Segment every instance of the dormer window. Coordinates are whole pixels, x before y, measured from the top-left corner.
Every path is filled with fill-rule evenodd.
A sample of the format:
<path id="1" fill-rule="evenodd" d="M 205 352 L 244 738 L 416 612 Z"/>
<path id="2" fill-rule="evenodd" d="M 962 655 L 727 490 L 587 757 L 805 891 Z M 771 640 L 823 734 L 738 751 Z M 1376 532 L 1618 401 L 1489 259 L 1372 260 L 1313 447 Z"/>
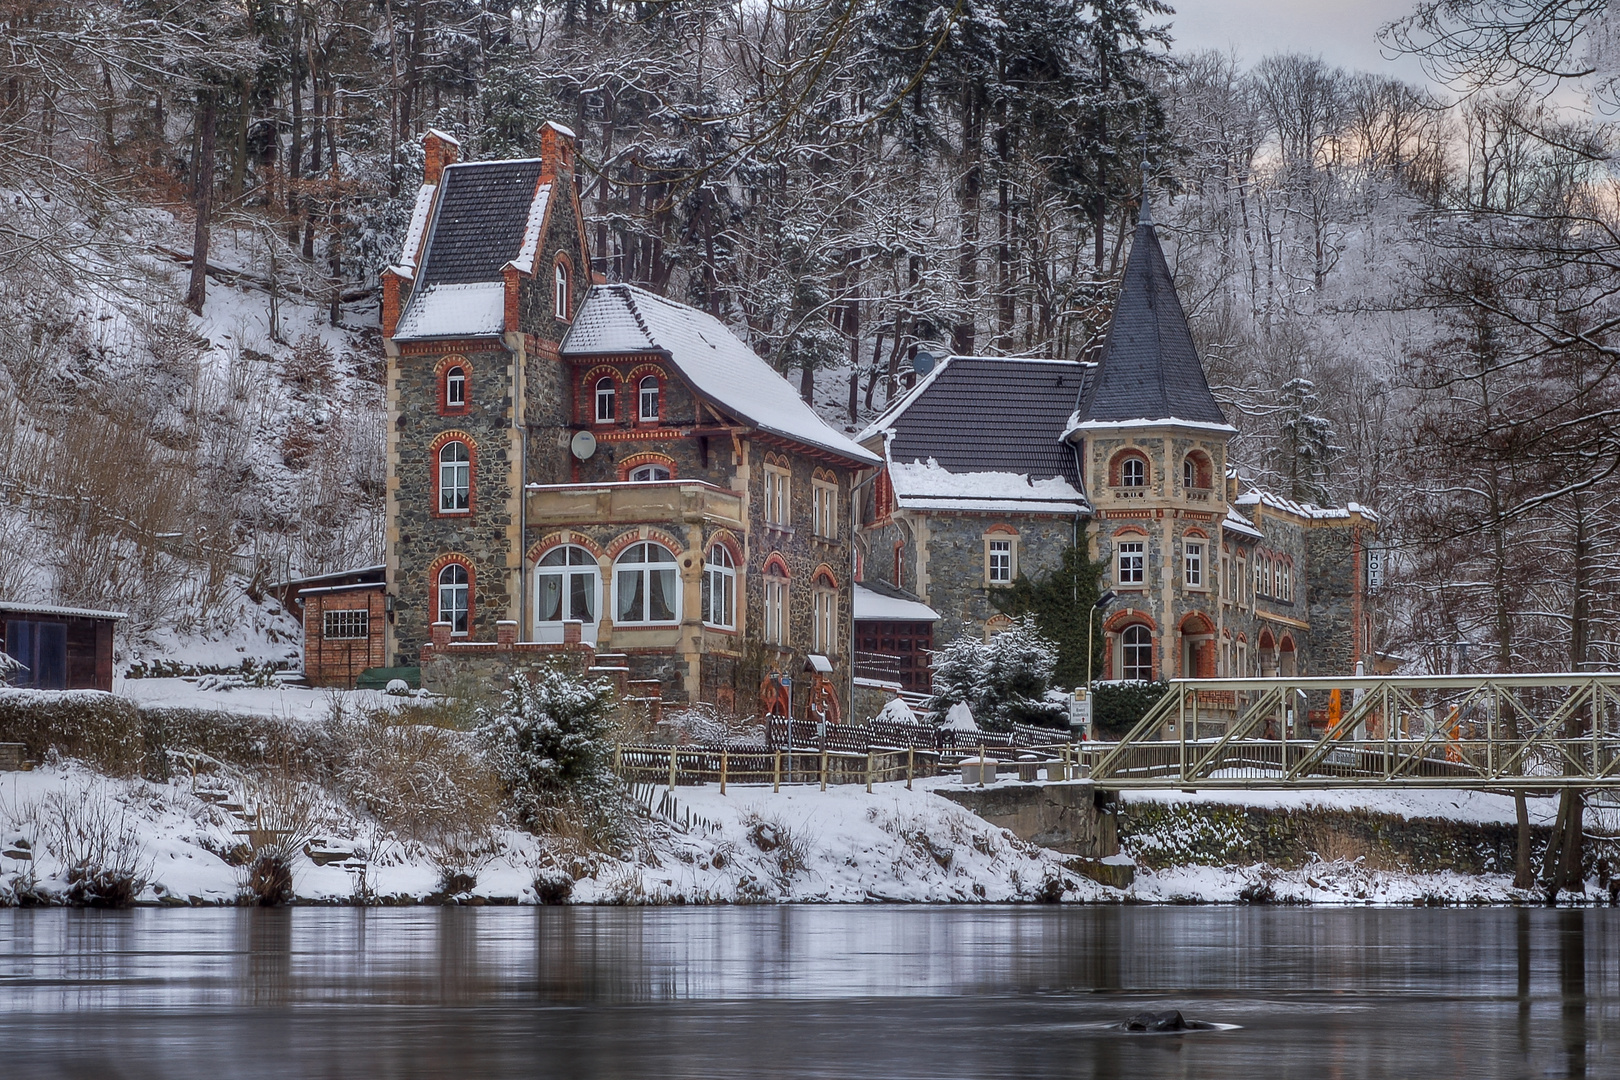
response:
<path id="1" fill-rule="evenodd" d="M 555 287 L 554 304 L 555 314 L 558 319 L 566 320 L 570 317 L 569 308 L 569 293 L 568 268 L 564 262 L 559 261 L 555 266 Z"/>
<path id="2" fill-rule="evenodd" d="M 616 390 L 614 380 L 611 376 L 605 376 L 598 380 L 595 386 L 595 415 L 597 423 L 613 423 L 616 417 Z"/>
<path id="3" fill-rule="evenodd" d="M 446 407 L 450 409 L 460 409 L 466 407 L 466 375 L 464 369 L 458 366 L 449 369 L 446 374 L 445 381 L 445 397 Z"/>
<path id="4" fill-rule="evenodd" d="M 660 417 L 660 390 L 658 377 L 648 374 L 639 382 L 639 419 L 644 422 L 657 422 Z"/>

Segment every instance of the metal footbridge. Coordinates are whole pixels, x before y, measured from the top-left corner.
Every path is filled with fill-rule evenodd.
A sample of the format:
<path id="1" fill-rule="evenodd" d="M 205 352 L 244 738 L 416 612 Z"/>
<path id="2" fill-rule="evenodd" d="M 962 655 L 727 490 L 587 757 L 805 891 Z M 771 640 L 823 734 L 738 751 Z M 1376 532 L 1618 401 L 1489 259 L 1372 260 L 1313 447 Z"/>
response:
<path id="1" fill-rule="evenodd" d="M 1620 674 L 1580 673 L 1512 676 L 1470 675 L 1442 677 L 1302 677 L 1178 680 L 1120 742 L 1091 744 L 1089 775 L 1099 789 L 1211 789 L 1436 788 L 1509 790 L 1620 789 Z"/>

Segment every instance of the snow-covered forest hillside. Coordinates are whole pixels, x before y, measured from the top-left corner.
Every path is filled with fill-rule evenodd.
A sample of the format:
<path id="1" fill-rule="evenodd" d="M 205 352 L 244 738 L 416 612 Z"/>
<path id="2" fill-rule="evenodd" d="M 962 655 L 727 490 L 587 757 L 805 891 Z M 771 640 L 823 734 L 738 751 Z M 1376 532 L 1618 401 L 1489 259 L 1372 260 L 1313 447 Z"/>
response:
<path id="1" fill-rule="evenodd" d="M 289 656 L 297 631 L 263 595 L 269 581 L 379 561 L 384 477 L 377 275 L 394 257 L 421 171 L 420 136 L 432 126 L 455 134 L 471 160 L 534 153 L 541 121 L 556 118 L 578 131 L 595 269 L 721 315 L 839 427 L 864 423 L 902 387 L 917 353 L 973 352 L 1086 358 L 1100 343 L 1145 183 L 1217 393 L 1241 433 L 1233 452 L 1246 477 L 1293 498 L 1366 504 L 1380 513 L 1391 558 L 1378 643 L 1422 667 L 1563 667 L 1620 660 L 1620 487 L 1610 332 L 1617 251 L 1609 130 L 1586 116 L 1552 111 L 1538 89 L 1503 79 L 1453 103 L 1380 75 L 1340 71 L 1307 56 L 1237 57 L 1176 52 L 1173 11 L 1158 0 L 1009 0 L 617 4 L 607 0 L 499 4 L 483 0 L 0 0 L 0 492 L 0 596 L 129 610 L 121 663 L 172 654 L 194 664 Z"/>

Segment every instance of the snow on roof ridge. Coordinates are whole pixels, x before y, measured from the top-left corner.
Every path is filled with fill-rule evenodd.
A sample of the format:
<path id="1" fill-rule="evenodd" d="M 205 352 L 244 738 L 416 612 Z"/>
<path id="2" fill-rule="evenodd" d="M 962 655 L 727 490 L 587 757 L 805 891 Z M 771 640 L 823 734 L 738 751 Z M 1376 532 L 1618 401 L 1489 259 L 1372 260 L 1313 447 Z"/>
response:
<path id="1" fill-rule="evenodd" d="M 400 275 L 414 278 L 414 270 L 418 267 L 426 230 L 438 185 L 425 183 L 419 188 L 413 208 L 412 215 L 401 249 L 401 266 L 408 266 L 413 273 Z"/>
<path id="2" fill-rule="evenodd" d="M 518 255 L 507 264 L 527 274 L 533 274 L 535 261 L 539 253 L 540 235 L 547 214 L 552 186 L 550 182 L 538 182 L 532 199 L 523 239 Z"/>
<path id="3" fill-rule="evenodd" d="M 1076 433 L 1123 428 L 1135 428 L 1173 426 L 1220 433 L 1237 433 L 1237 429 L 1230 424 L 1182 419 L 1173 416 L 1155 419 L 1144 418 L 1097 421 L 1081 419 L 1079 409 L 1072 414 L 1063 436 L 1066 441 Z"/>
<path id="4" fill-rule="evenodd" d="M 856 435 L 855 441 L 859 443 L 889 430 L 890 423 L 907 409 L 954 361 L 965 358 L 952 355 L 943 358 L 909 390 L 887 406 L 883 412 Z"/>
<path id="5" fill-rule="evenodd" d="M 1375 522 L 1380 520 L 1376 512 L 1353 500 L 1344 507 L 1324 507 L 1308 502 L 1301 502 L 1287 498 L 1255 485 L 1233 501 L 1237 505 L 1252 505 L 1261 504 L 1313 520 L 1347 519 L 1353 515 L 1358 515 Z"/>

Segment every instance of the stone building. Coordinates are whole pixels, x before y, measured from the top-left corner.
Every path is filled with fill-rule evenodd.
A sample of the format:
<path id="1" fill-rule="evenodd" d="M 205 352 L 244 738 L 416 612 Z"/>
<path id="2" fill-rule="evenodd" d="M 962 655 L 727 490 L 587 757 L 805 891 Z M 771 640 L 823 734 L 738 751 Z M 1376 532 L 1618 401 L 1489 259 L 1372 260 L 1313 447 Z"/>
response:
<path id="1" fill-rule="evenodd" d="M 1052 571 L 1086 522 L 1090 557 L 1107 563 L 1103 584 L 1118 597 L 1099 622 L 1107 647 L 1103 680 L 1351 672 L 1367 658 L 1371 636 L 1363 597 L 1367 546 L 1377 527 L 1376 516 L 1361 507 L 1321 508 L 1242 487 L 1226 456 L 1233 429 L 1211 393 L 1151 218 L 1145 211 L 1136 230 L 1110 329 L 1097 364 L 1025 359 L 949 358 L 861 434 L 861 442 L 885 461 L 878 475 L 866 485 L 858 534 L 865 576 L 911 592 L 941 615 L 936 638 L 992 633 L 1005 619 L 991 603 L 991 590 Z"/>
<path id="2" fill-rule="evenodd" d="M 594 281 L 577 193 L 572 133 L 547 124 L 539 159 L 458 163 L 455 140 L 435 131 L 427 135 L 425 174 L 399 264 L 384 276 L 384 342 L 388 357 L 387 590 L 391 600 L 386 653 L 396 663 L 508 649 L 516 656 L 578 642 L 618 657 L 632 680 L 659 687 L 666 702 L 707 701 L 750 710 L 766 682 L 773 704 L 788 687 L 796 714 L 846 710 L 852 669 L 853 550 L 849 509 L 856 471 L 877 465 L 878 458 L 820 420 L 790 385 L 710 315 L 631 286 Z"/>

